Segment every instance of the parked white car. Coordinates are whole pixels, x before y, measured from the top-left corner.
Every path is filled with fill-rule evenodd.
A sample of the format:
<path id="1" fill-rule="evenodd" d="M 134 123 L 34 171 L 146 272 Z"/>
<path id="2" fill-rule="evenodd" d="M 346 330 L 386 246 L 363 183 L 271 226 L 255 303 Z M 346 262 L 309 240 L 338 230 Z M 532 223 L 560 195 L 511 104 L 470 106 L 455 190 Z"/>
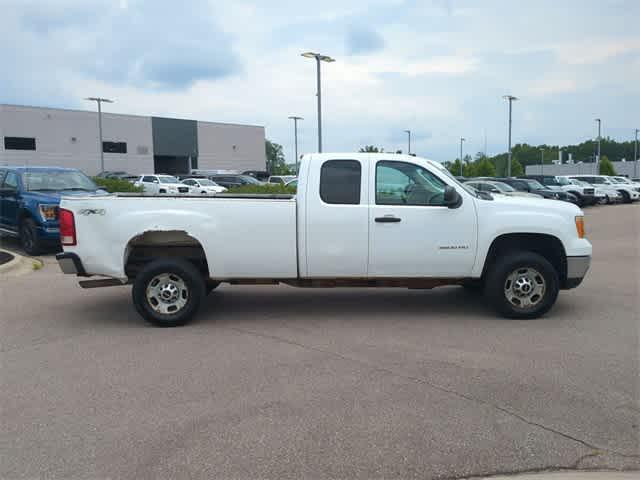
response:
<path id="1" fill-rule="evenodd" d="M 518 191 L 509 185 L 505 183 L 497 181 L 481 180 L 470 180 L 465 182 L 465 185 L 471 186 L 477 190 L 496 194 L 500 194 L 508 196 L 514 196 L 534 198 L 540 199 L 543 198 L 541 195 L 525 192 Z"/>
<path id="2" fill-rule="evenodd" d="M 142 175 L 134 184 L 134 185 L 143 187 L 145 193 L 160 194 L 186 194 L 191 193 L 191 187 L 180 182 L 176 177 L 168 175 L 158 175 L 152 174 L 150 175 Z"/>
<path id="3" fill-rule="evenodd" d="M 224 187 L 219 185 L 211 180 L 204 178 L 189 178 L 182 180 L 182 183 L 190 187 L 191 187 L 192 193 L 211 194 L 225 193 L 228 190 Z"/>
<path id="4" fill-rule="evenodd" d="M 267 183 L 270 184 L 281 184 L 283 185 L 297 178 L 293 175 L 279 175 L 277 176 L 270 176 L 268 179 Z"/>
<path id="5" fill-rule="evenodd" d="M 640 182 L 635 182 L 626 177 L 618 176 L 613 176 L 609 177 L 614 183 L 619 184 L 628 185 L 633 188 L 637 191 L 640 192 Z"/>
<path id="6" fill-rule="evenodd" d="M 585 236 L 583 211 L 571 203 L 487 194 L 460 184 L 440 163 L 408 155 L 388 154 L 344 153 L 305 155 L 302 160 L 297 195 L 232 195 L 172 198 L 117 194 L 103 197 L 77 196 L 62 197 L 60 208 L 60 232 L 64 252 L 56 256 L 63 272 L 83 276 L 101 275 L 108 278 L 82 281 L 85 287 L 133 284 L 133 301 L 140 315 L 158 326 L 182 326 L 196 313 L 206 293 L 222 282 L 233 284 L 286 284 L 299 287 L 399 287 L 427 289 L 443 285 L 459 285 L 482 289 L 490 304 L 503 316 L 514 318 L 536 318 L 551 310 L 559 291 L 580 285 L 590 265 L 592 248 Z"/>
<path id="7" fill-rule="evenodd" d="M 579 175 L 570 175 L 569 178 L 572 178 L 585 181 L 599 188 L 618 191 L 622 197 L 624 203 L 631 203 L 640 199 L 640 192 L 636 191 L 634 187 L 623 183 L 614 183 L 608 176 L 602 175 L 595 175 L 581 174 Z"/>
<path id="8" fill-rule="evenodd" d="M 566 177 L 561 177 L 567 180 L 572 184 L 582 188 L 592 188 L 594 193 L 593 194 L 595 198 L 597 204 L 604 204 L 621 201 L 622 197 L 616 190 L 612 190 L 608 196 L 603 189 L 594 186 L 584 181 Z"/>

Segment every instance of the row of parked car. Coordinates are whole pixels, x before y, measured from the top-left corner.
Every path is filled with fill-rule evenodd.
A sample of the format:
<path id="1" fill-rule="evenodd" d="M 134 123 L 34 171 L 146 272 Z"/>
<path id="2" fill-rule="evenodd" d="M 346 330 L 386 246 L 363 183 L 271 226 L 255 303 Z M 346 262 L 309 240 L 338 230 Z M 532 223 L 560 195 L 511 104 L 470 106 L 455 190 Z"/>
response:
<path id="1" fill-rule="evenodd" d="M 526 176 L 506 178 L 483 177 L 470 179 L 460 179 L 467 185 L 481 191 L 512 196 L 521 196 L 540 197 L 565 201 L 573 203 L 581 207 L 597 204 L 629 203 L 640 200 L 640 179 L 630 179 L 621 176 L 583 175 L 556 176 L 551 175 L 526 175 Z"/>
<path id="2" fill-rule="evenodd" d="M 276 176 L 271 176 L 266 172 L 250 170 L 241 174 L 212 172 L 201 170 L 195 170 L 190 174 L 177 176 L 162 174 L 150 174 L 133 176 L 123 171 L 103 172 L 97 176 L 104 178 L 115 178 L 129 181 L 137 186 L 143 187 L 144 191 L 148 193 L 159 194 L 214 194 L 223 193 L 231 188 L 249 185 L 296 185 L 297 180 L 295 176 L 280 175 Z"/>

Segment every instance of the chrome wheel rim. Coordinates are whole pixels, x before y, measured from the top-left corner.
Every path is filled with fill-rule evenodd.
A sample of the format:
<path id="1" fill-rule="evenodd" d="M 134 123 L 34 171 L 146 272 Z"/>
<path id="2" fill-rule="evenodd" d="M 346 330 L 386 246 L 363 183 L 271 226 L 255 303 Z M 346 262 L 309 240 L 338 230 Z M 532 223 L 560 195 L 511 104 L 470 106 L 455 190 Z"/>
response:
<path id="1" fill-rule="evenodd" d="M 165 315 L 175 314 L 182 310 L 187 304 L 189 297 L 189 292 L 185 281 L 179 275 L 172 273 L 165 273 L 154 276 L 147 285 L 146 292 L 146 299 L 151 308 L 156 312 Z"/>
<path id="2" fill-rule="evenodd" d="M 528 310 L 537 306 L 542 300 L 546 291 L 546 282 L 543 276 L 535 269 L 531 267 L 522 267 L 513 271 L 507 278 L 504 284 L 504 295 L 511 305 L 521 310 Z"/>

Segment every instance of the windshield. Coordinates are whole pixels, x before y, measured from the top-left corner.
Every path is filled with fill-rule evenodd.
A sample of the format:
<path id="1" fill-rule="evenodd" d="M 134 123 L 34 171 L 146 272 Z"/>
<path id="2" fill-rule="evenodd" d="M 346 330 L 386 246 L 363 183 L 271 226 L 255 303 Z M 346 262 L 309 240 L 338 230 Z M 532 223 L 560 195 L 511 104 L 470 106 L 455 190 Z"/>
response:
<path id="1" fill-rule="evenodd" d="M 218 185 L 214 182 L 208 179 L 198 179 L 197 182 L 202 186 L 216 186 Z"/>
<path id="2" fill-rule="evenodd" d="M 457 180 L 445 167 L 438 163 L 433 162 L 429 165 L 435 165 L 439 172 L 440 173 L 445 175 L 456 184 L 475 197 L 480 197 L 478 191 L 470 185 L 466 185 Z"/>
<path id="3" fill-rule="evenodd" d="M 489 183 L 498 189 L 503 192 L 513 192 L 517 191 L 514 188 L 509 185 L 502 182 L 491 182 Z"/>
<path id="4" fill-rule="evenodd" d="M 563 185 L 571 185 L 571 183 L 569 179 L 564 177 L 556 177 L 558 184 Z"/>
<path id="5" fill-rule="evenodd" d="M 90 191 L 96 191 L 98 188 L 94 182 L 83 173 L 79 171 L 74 171 L 57 171 L 27 172 L 23 174 L 23 180 L 26 190 L 31 191 L 60 191 L 67 190 Z"/>
<path id="6" fill-rule="evenodd" d="M 158 176 L 159 182 L 165 184 L 173 184 L 180 183 L 178 179 L 176 177 L 170 176 Z"/>
<path id="7" fill-rule="evenodd" d="M 262 183 L 253 177 L 248 175 L 241 175 L 240 178 L 250 184 L 259 185 Z"/>
<path id="8" fill-rule="evenodd" d="M 545 187 L 537 181 L 535 180 L 527 180 L 527 182 L 531 189 L 536 190 L 546 189 L 545 188 Z"/>

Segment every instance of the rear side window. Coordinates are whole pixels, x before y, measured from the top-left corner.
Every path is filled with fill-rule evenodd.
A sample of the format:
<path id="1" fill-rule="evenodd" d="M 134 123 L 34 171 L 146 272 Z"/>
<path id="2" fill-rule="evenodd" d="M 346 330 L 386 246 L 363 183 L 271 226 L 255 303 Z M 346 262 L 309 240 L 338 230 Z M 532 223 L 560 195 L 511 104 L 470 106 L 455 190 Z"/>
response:
<path id="1" fill-rule="evenodd" d="M 361 166 L 360 162 L 353 160 L 329 160 L 324 163 L 321 168 L 320 179 L 320 197 L 325 203 L 332 204 L 359 204 L 361 192 Z"/>

